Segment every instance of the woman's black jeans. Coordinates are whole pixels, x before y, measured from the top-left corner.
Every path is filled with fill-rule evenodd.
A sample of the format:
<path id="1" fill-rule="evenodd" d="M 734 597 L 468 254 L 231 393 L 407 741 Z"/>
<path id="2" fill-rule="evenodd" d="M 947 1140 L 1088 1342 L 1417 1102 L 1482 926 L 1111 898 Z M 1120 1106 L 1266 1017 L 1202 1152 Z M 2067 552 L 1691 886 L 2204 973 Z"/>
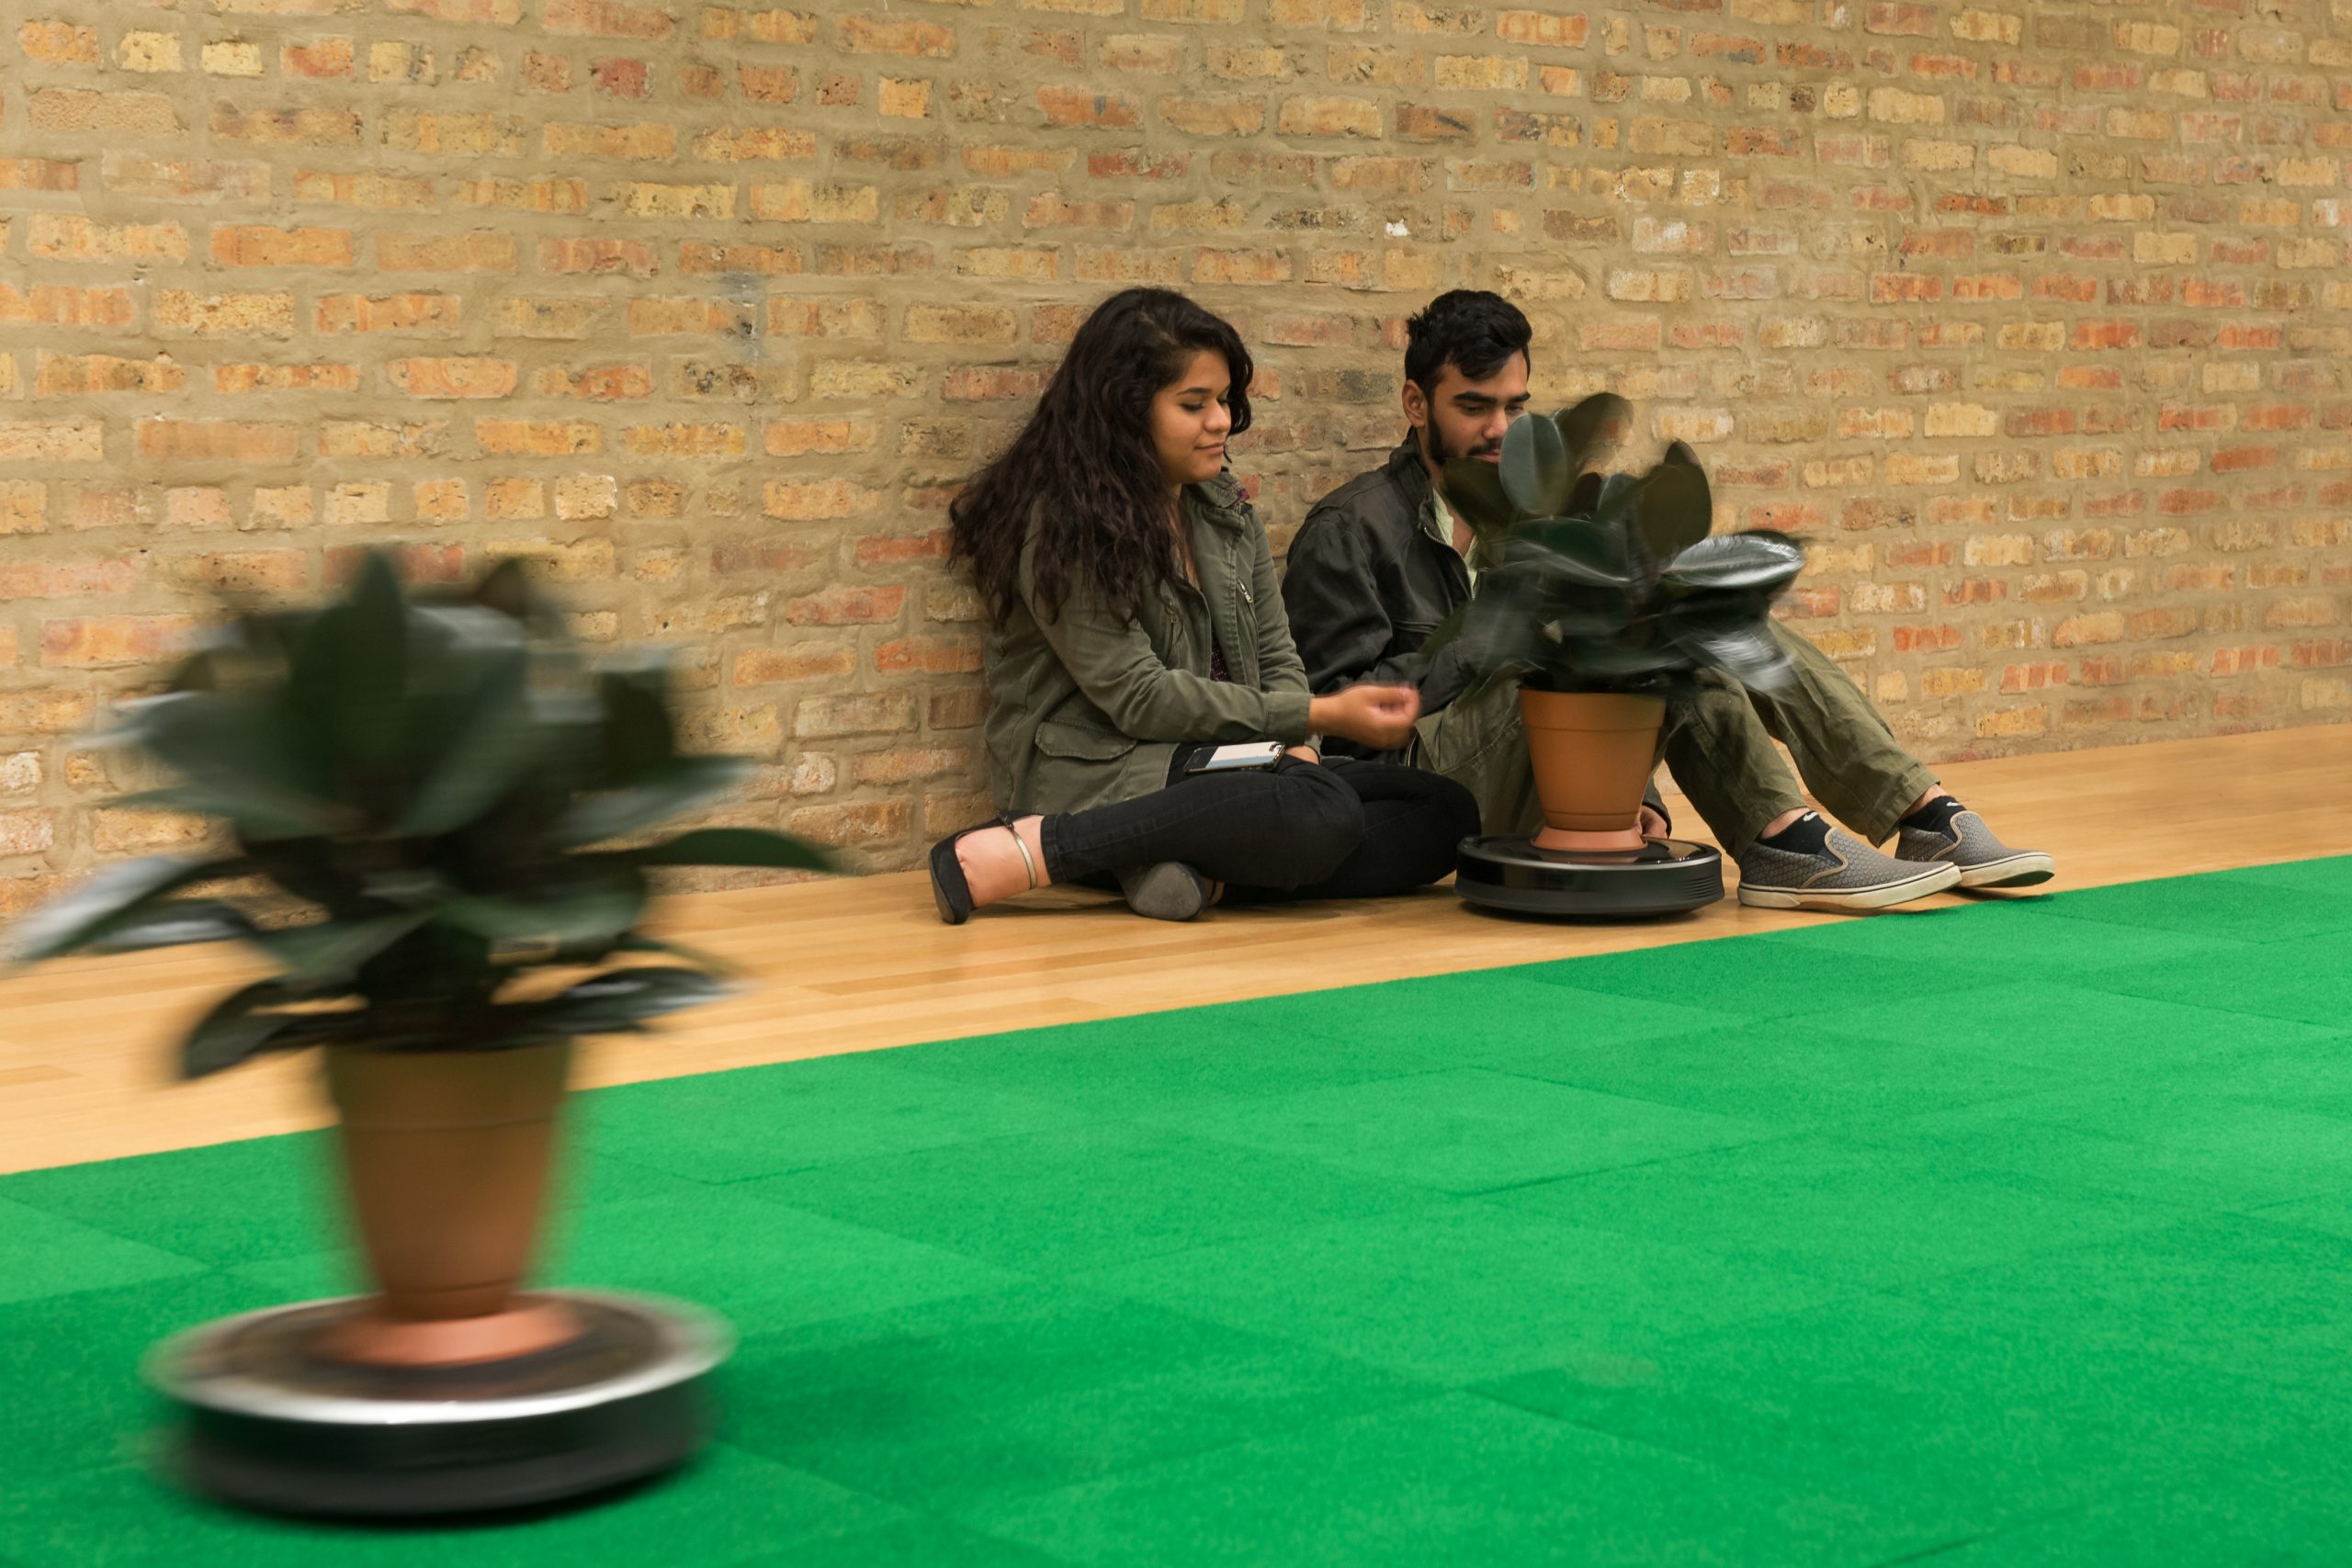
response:
<path id="1" fill-rule="evenodd" d="M 1180 749 L 1168 787 L 1139 798 L 1086 811 L 1045 817 L 1040 829 L 1046 871 L 1055 881 L 1078 881 L 1167 861 L 1183 862 L 1211 879 L 1227 884 L 1228 902 L 1274 898 L 1357 898 L 1401 894 L 1441 879 L 1454 870 L 1458 842 L 1479 830 L 1476 798 L 1453 780 L 1411 768 L 1340 759 L 1318 764 L 1286 757 L 1270 770 L 1198 774 L 1184 773 L 1187 750 Z"/>

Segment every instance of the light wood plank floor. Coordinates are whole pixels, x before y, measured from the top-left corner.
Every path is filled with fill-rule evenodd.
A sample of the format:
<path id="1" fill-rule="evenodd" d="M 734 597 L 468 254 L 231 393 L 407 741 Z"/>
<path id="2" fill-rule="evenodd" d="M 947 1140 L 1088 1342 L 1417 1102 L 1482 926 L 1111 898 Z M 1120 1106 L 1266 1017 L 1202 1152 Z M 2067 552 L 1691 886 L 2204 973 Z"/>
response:
<path id="1" fill-rule="evenodd" d="M 611 1084 L 1245 998 L 1778 930 L 1838 919 L 1743 908 L 1731 900 L 1676 922 L 1581 926 L 1498 919 L 1470 912 L 1447 890 L 1382 903 L 1224 911 L 1183 927 L 1140 920 L 1101 895 L 1055 890 L 949 930 L 938 924 L 920 872 L 681 897 L 664 906 L 663 930 L 742 963 L 759 982 L 748 995 L 675 1021 L 658 1036 L 594 1042 L 586 1050 L 586 1081 Z M 180 1027 L 230 986 L 260 972 L 238 953 L 199 948 L 52 964 L 0 984 L 0 1172 L 187 1146 L 317 1126 L 325 1120 L 309 1058 L 272 1060 L 188 1086 L 171 1081 L 169 1047 Z M 2352 727 L 2331 727 L 1957 764 L 1944 770 L 1949 786 L 1984 813 L 2007 840 L 2052 851 L 2061 874 L 2049 891 L 2352 852 L 2345 782 L 2352 777 Z M 1687 807 L 1675 813 L 1685 832 L 1698 828 Z"/>

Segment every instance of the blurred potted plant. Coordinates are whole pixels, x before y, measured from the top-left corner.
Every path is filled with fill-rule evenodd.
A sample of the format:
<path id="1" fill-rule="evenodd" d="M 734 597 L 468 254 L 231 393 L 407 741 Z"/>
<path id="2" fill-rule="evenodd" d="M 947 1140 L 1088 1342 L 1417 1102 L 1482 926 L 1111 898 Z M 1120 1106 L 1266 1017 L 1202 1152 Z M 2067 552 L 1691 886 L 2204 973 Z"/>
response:
<path id="1" fill-rule="evenodd" d="M 746 761 L 678 751 L 664 663 L 655 659 L 591 669 L 510 560 L 465 594 L 408 599 L 386 558 L 369 555 L 346 599 L 320 611 L 245 615 L 187 661 L 162 694 L 127 705 L 117 739 L 141 749 L 179 781 L 132 800 L 225 818 L 234 845 L 220 856 L 154 856 L 111 868 L 20 920 L 9 935 L 18 962 L 232 935 L 257 946 L 278 971 L 220 999 L 181 1043 L 182 1072 L 198 1077 L 267 1052 L 323 1045 L 351 1198 L 379 1297 L 335 1331 L 334 1355 L 384 1365 L 447 1365 L 527 1353 L 570 1337 L 567 1308 L 516 1294 L 538 1235 L 555 1123 L 577 1037 L 639 1029 L 648 1019 L 716 998 L 725 987 L 708 962 L 640 932 L 651 867 L 704 864 L 823 870 L 820 852 L 773 831 L 713 827 L 647 842 L 648 829 L 729 790 L 751 768 Z M 201 885 L 243 878 L 272 883 L 296 908 L 295 919 L 260 923 L 240 904 L 196 896 Z M 667 953 L 673 962 L 612 964 L 616 957 Z"/>
<path id="2" fill-rule="evenodd" d="M 1538 848 L 1585 851 L 1639 848 L 1638 814 L 1644 784 L 1654 765 L 1666 702 L 1710 669 L 1766 690 L 1786 680 L 1790 668 L 1766 624 L 1772 603 L 1804 568 L 1803 547 L 1785 535 L 1765 531 L 1713 536 L 1711 491 L 1693 452 L 1678 441 L 1646 474 L 1599 473 L 1593 462 L 1632 416 L 1623 398 L 1600 393 L 1552 416 L 1521 418 L 1508 430 L 1498 463 L 1457 458 L 1443 470 L 1445 499 L 1476 535 L 1476 590 L 1428 645 L 1458 663 L 1472 693 L 1497 680 L 1515 679 L 1546 827 L 1535 838 Z"/>

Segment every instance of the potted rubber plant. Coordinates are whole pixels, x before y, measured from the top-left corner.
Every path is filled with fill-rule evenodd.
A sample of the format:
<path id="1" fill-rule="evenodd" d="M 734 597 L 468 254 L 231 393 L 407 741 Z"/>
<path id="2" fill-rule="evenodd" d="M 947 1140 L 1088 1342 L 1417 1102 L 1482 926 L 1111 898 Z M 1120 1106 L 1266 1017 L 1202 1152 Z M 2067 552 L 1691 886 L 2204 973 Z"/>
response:
<path id="1" fill-rule="evenodd" d="M 1476 592 L 1430 640 L 1430 651 L 1454 660 L 1471 693 L 1497 680 L 1515 680 L 1545 824 L 1535 843 L 1548 850 L 1638 849 L 1637 814 L 1668 699 L 1713 669 L 1754 688 L 1772 689 L 1791 673 L 1767 624 L 1772 603 L 1804 568 L 1798 542 L 1770 530 L 1713 535 L 1711 489 L 1693 452 L 1678 441 L 1644 474 L 1600 473 L 1593 465 L 1632 417 L 1623 398 L 1599 393 L 1553 415 L 1521 418 L 1506 433 L 1498 463 L 1457 458 L 1442 473 L 1447 504 L 1474 530 Z"/>
<path id="2" fill-rule="evenodd" d="M 720 995 L 726 984 L 710 963 L 640 931 L 653 868 L 685 864 L 825 869 L 820 851 L 770 830 L 709 827 L 662 839 L 650 829 L 733 788 L 751 763 L 679 751 L 665 664 L 657 657 L 592 668 L 511 560 L 469 590 L 409 598 L 387 557 L 368 555 L 344 600 L 313 611 L 248 613 L 225 627 L 175 671 L 164 694 L 125 705 L 113 739 L 143 750 L 175 780 L 132 801 L 223 818 L 231 842 L 220 854 L 147 857 L 107 869 L 17 922 L 6 945 L 19 962 L 233 935 L 258 949 L 276 972 L 223 998 L 194 1023 L 179 1047 L 182 1072 L 198 1077 L 266 1053 L 322 1046 L 354 1213 L 379 1296 L 335 1331 L 335 1356 L 391 1366 L 476 1361 L 542 1349 L 573 1331 L 560 1303 L 517 1296 L 539 1232 L 556 1123 L 577 1038 L 621 1031 Z M 266 889 L 260 904 L 204 894 L 223 881 Z"/>

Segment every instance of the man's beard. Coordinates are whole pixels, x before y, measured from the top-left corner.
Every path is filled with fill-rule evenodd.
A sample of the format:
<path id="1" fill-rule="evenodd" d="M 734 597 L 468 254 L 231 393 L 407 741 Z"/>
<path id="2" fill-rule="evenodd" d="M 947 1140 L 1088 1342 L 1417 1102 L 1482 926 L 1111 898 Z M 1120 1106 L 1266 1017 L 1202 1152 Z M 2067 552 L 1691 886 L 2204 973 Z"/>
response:
<path id="1" fill-rule="evenodd" d="M 1430 458 L 1433 465 L 1441 473 L 1451 461 L 1466 457 L 1479 457 L 1498 452 L 1501 445 L 1500 440 L 1476 445 L 1461 450 L 1454 449 L 1447 441 L 1438 424 L 1432 420 L 1427 428 Z"/>

